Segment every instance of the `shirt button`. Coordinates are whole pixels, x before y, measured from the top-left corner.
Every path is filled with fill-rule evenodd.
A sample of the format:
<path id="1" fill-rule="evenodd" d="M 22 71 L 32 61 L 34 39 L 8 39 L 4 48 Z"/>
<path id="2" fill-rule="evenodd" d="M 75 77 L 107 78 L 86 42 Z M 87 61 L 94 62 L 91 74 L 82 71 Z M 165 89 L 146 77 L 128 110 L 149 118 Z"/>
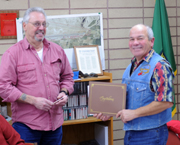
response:
<path id="1" fill-rule="evenodd" d="M 49 87 L 48 85 L 47 87 Z"/>
<path id="2" fill-rule="evenodd" d="M 138 88 L 135 89 L 138 90 Z"/>
<path id="3" fill-rule="evenodd" d="M 46 77 L 46 74 L 45 75 Z"/>

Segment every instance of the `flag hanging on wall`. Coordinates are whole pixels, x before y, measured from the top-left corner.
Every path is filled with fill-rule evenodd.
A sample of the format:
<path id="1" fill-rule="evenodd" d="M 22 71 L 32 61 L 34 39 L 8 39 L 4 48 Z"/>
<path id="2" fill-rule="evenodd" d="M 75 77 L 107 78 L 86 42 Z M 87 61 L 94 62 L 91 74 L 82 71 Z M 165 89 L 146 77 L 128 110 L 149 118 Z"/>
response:
<path id="1" fill-rule="evenodd" d="M 156 0 L 154 11 L 154 14 L 152 27 L 154 34 L 155 39 L 154 46 L 155 47 L 153 47 L 156 52 L 162 56 L 167 60 L 168 60 L 171 65 L 175 76 L 177 73 L 177 71 L 174 56 L 172 44 L 170 30 L 169 26 L 168 17 L 164 0 Z M 172 118 L 176 112 L 175 95 L 174 96 L 174 104 L 172 108 Z"/>

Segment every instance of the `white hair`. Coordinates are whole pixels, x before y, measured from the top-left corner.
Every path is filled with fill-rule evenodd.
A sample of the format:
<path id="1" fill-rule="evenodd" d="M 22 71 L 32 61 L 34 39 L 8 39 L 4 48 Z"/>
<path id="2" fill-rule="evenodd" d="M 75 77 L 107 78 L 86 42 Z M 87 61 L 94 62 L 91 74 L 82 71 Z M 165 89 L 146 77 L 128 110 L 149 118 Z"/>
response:
<path id="1" fill-rule="evenodd" d="M 47 17 L 45 13 L 44 9 L 43 9 L 39 7 L 34 7 L 27 9 L 23 17 L 23 22 L 28 23 L 30 17 L 30 13 L 34 12 L 38 12 L 43 14 L 45 17 L 46 20 L 47 18 Z"/>
<path id="2" fill-rule="evenodd" d="M 152 28 L 146 25 L 142 24 L 136 24 L 138 25 L 134 25 L 132 28 L 131 26 L 130 32 L 131 30 L 131 29 L 135 26 L 140 25 L 142 25 L 146 27 L 148 38 L 148 40 L 151 40 L 154 36 L 154 34 Z"/>

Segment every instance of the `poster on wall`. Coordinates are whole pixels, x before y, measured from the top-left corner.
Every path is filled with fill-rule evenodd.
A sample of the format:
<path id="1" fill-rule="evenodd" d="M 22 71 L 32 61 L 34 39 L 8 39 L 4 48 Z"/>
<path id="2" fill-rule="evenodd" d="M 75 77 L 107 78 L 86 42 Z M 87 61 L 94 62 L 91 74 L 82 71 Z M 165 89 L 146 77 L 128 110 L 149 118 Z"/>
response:
<path id="1" fill-rule="evenodd" d="M 100 57 L 102 66 L 102 69 L 105 70 L 105 60 L 104 51 L 103 30 L 103 26 L 102 13 L 90 13 L 88 14 L 79 14 L 65 15 L 47 16 L 47 21 L 49 25 L 46 29 L 46 39 L 55 43 L 61 46 L 64 50 L 67 56 L 70 63 L 72 69 L 77 69 L 75 55 L 73 47 L 76 46 L 97 45 L 99 46 Z M 24 34 L 23 30 L 22 25 L 23 18 L 17 18 L 16 20 L 17 34 L 17 41 L 19 41 L 23 39 L 24 38 Z"/>
<path id="2" fill-rule="evenodd" d="M 17 31 L 16 30 L 16 18 L 20 17 L 19 16 L 19 11 L 17 10 L 2 10 L 4 11 L 0 11 L 0 39 L 14 39 L 18 38 L 16 36 Z"/>

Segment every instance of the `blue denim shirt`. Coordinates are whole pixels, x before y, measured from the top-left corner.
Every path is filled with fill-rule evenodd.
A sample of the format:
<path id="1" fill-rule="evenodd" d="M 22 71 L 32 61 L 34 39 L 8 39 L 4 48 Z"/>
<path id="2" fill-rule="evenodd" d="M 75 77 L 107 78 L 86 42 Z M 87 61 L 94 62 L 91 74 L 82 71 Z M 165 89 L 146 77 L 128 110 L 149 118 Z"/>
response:
<path id="1" fill-rule="evenodd" d="M 147 105 L 154 101 L 154 99 L 155 93 L 151 91 L 150 86 L 150 82 L 153 72 L 154 68 L 158 61 L 163 59 L 161 56 L 156 53 L 152 54 L 154 55 L 149 62 L 143 61 L 140 65 L 132 74 L 130 77 L 130 74 L 131 64 L 128 66 L 123 75 L 122 82 L 123 83 L 127 85 L 126 107 L 126 109 L 136 110 L 134 109 L 136 109 Z M 143 130 L 155 128 L 163 125 L 169 121 L 171 120 L 171 108 L 168 108 L 162 112 L 154 115 L 146 116 L 137 118 L 128 122 L 124 124 L 124 130 Z"/>

